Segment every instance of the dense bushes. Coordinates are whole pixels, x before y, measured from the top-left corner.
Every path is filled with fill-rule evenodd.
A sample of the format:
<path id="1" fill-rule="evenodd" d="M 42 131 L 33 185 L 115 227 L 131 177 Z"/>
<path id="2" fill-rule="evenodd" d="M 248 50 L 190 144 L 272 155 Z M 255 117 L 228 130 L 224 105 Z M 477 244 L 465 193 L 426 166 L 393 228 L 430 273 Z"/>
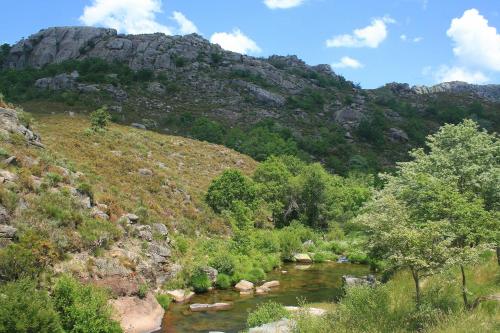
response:
<path id="1" fill-rule="evenodd" d="M 210 186 L 207 193 L 206 198 L 207 203 L 217 212 L 221 212 L 224 210 L 231 210 L 235 201 L 240 201 L 248 205 L 252 205 L 256 197 L 255 189 L 251 181 L 238 170 L 227 170 L 219 177 L 214 180 Z"/>
<path id="2" fill-rule="evenodd" d="M 0 285 L 0 296 L 2 300 L 0 308 L 0 333 L 7 333 L 16 332 L 23 333 L 85 333 L 89 332 L 98 333 L 118 333 L 122 332 L 119 324 L 111 319 L 107 303 L 107 297 L 105 293 L 90 286 L 85 286 L 70 277 L 63 277 L 58 280 L 50 298 L 46 291 L 38 289 L 34 280 L 22 279 L 2 285 Z"/>
<path id="3" fill-rule="evenodd" d="M 118 333 L 122 331 L 118 323 L 110 319 L 110 310 L 107 304 L 107 297 L 104 292 L 89 285 L 82 285 L 72 278 L 66 276 L 59 279 L 55 286 L 53 294 L 54 304 L 55 309 L 60 313 L 61 323 L 64 330 L 69 333 L 82 333 L 86 332 L 103 333 Z"/>
<path id="4" fill-rule="evenodd" d="M 201 267 L 197 267 L 194 271 L 191 276 L 190 283 L 196 293 L 202 293 L 208 291 L 212 284 L 208 275 Z"/>
<path id="5" fill-rule="evenodd" d="M 62 333 L 63 331 L 60 322 L 59 314 L 54 309 L 52 301 L 46 291 L 37 289 L 34 281 L 27 279 L 22 279 L 15 282 L 11 282 L 0 286 L 0 333 Z"/>

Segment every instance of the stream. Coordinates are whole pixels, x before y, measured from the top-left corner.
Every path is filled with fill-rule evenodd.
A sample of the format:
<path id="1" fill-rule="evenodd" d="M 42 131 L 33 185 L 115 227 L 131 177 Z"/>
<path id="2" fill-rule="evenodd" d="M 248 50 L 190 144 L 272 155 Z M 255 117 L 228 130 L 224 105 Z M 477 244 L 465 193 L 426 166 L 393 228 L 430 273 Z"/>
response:
<path id="1" fill-rule="evenodd" d="M 267 281 L 280 280 L 280 287 L 273 288 L 271 292 L 265 295 L 241 296 L 233 290 L 217 290 L 203 294 L 195 295 L 188 303 L 180 304 L 172 303 L 164 318 L 161 333 L 206 332 L 214 331 L 230 333 L 239 332 L 246 328 L 246 321 L 248 312 L 254 310 L 259 303 L 272 300 L 287 306 L 296 306 L 300 299 L 305 299 L 308 303 L 323 302 L 331 302 L 338 299 L 342 291 L 342 275 L 349 275 L 361 276 L 369 273 L 369 267 L 361 265 L 330 263 L 318 263 L 308 266 L 304 266 L 292 264 L 285 264 L 278 270 L 268 273 Z M 230 310 L 214 312 L 191 312 L 188 304 L 199 303 L 215 303 L 217 302 L 231 302 L 232 306 Z M 282 271 L 288 271 L 283 275 Z"/>

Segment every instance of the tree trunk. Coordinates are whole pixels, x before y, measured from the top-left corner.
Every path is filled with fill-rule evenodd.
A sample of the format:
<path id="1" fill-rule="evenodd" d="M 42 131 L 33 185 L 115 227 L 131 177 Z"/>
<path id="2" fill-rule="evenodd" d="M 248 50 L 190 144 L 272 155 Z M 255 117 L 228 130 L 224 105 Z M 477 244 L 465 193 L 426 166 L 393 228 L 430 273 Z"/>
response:
<path id="1" fill-rule="evenodd" d="M 497 246 L 496 248 L 497 262 L 499 266 L 500 264 L 500 246 Z"/>
<path id="2" fill-rule="evenodd" d="M 460 265 L 462 277 L 462 295 L 464 303 L 464 306 L 467 310 L 469 307 L 467 296 L 466 279 L 464 267 L 463 265 Z"/>
<path id="3" fill-rule="evenodd" d="M 416 297 L 416 306 L 418 310 L 420 307 L 421 300 L 420 289 L 420 284 L 418 272 L 411 268 L 412 275 L 415 283 Z"/>

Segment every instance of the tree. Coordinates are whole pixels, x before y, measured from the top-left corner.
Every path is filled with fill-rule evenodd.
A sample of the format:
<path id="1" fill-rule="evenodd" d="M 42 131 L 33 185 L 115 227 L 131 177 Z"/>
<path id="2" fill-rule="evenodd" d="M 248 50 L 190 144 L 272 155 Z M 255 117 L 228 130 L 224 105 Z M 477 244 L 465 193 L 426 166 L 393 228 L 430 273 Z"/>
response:
<path id="1" fill-rule="evenodd" d="M 219 213 L 225 210 L 231 210 L 233 207 L 233 202 L 237 200 L 242 202 L 249 206 L 254 204 L 256 197 L 255 187 L 252 180 L 241 173 L 241 171 L 233 169 L 229 169 L 224 171 L 220 176 L 213 180 L 206 195 L 206 201 L 215 212 Z"/>
<path id="2" fill-rule="evenodd" d="M 296 179 L 294 185 L 298 200 L 298 204 L 300 212 L 306 224 L 312 227 L 321 228 L 327 227 L 328 219 L 327 211 L 328 207 L 327 189 L 329 185 L 330 178 L 328 174 L 318 162 L 305 167 L 301 173 Z"/>
<path id="3" fill-rule="evenodd" d="M 106 130 L 109 123 L 111 119 L 111 116 L 108 111 L 106 106 L 103 106 L 90 114 L 91 128 L 92 131 L 97 132 L 101 132 Z"/>
<path id="4" fill-rule="evenodd" d="M 496 137 L 478 129 L 478 125 L 469 119 L 458 125 L 445 125 L 438 132 L 427 139 L 428 152 L 418 149 L 412 152 L 413 161 L 398 164 L 397 172 L 392 176 L 385 176 L 387 183 L 385 188 L 379 194 L 374 204 L 367 208 L 367 214 L 380 221 L 370 222 L 365 215 L 362 219 L 377 239 L 377 229 L 387 227 L 378 225 L 389 218 L 391 214 L 396 215 L 399 209 L 405 210 L 407 230 L 398 230 L 400 236 L 415 233 L 412 238 L 422 244 L 426 243 L 425 237 L 419 240 L 419 232 L 428 228 L 429 238 L 433 237 L 433 232 L 439 229 L 441 241 L 449 247 L 446 255 L 437 261 L 433 259 L 430 252 L 428 258 L 422 258 L 424 262 L 430 260 L 449 265 L 459 265 L 462 275 L 462 294 L 465 306 L 468 308 L 465 266 L 476 263 L 479 259 L 479 255 L 499 237 L 499 223 L 497 213 L 500 184 L 500 171 L 499 166 L 500 146 Z M 400 207 L 383 202 L 388 196 L 392 196 L 394 201 L 399 203 Z M 433 243 L 427 243 L 434 249 L 440 249 Z M 409 266 L 415 279 L 419 277 L 414 274 L 415 269 Z M 396 231 L 401 226 L 393 226 Z M 391 235 L 393 231 L 385 230 Z M 417 251 L 418 247 L 412 250 Z"/>
<path id="5" fill-rule="evenodd" d="M 372 256 L 387 260 L 389 264 L 389 268 L 396 269 L 406 268 L 410 270 L 414 281 L 417 307 L 421 305 L 421 279 L 442 270 L 448 264 L 450 257 L 449 247 L 451 240 L 447 232 L 450 223 L 445 220 L 416 224 L 412 221 L 409 208 L 393 194 L 395 189 L 391 184 L 375 194 L 375 199 L 366 206 L 364 214 L 358 216 L 358 221 L 367 228 L 369 235 L 369 244 Z"/>

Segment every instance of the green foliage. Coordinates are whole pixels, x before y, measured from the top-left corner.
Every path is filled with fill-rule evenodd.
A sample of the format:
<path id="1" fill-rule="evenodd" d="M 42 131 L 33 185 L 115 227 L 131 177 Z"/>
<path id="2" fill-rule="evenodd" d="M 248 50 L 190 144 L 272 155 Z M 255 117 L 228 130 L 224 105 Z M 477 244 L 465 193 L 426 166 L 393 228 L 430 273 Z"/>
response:
<path id="1" fill-rule="evenodd" d="M 219 273 L 217 277 L 216 284 L 218 288 L 223 289 L 229 289 L 231 286 L 231 277 L 223 273 Z"/>
<path id="2" fill-rule="evenodd" d="M 172 300 L 172 299 L 169 295 L 165 294 L 157 294 L 155 297 L 158 302 L 162 307 L 164 310 L 168 310 L 169 307 Z"/>
<path id="3" fill-rule="evenodd" d="M 42 271 L 44 267 L 40 267 L 39 263 L 32 251 L 18 244 L 9 244 L 8 246 L 0 250 L 0 281 L 13 281 L 25 277 L 35 279 Z"/>
<path id="4" fill-rule="evenodd" d="M 255 310 L 249 313 L 247 320 L 247 325 L 249 328 L 261 326 L 261 325 L 280 320 L 289 317 L 289 313 L 281 304 L 271 301 L 259 304 Z"/>
<path id="5" fill-rule="evenodd" d="M 387 122 L 382 112 L 378 110 L 374 110 L 368 118 L 363 118 L 360 123 L 357 129 L 357 133 L 361 138 L 377 147 L 381 147 L 385 142 L 384 132 L 387 128 Z"/>
<path id="6" fill-rule="evenodd" d="M 238 200 L 248 205 L 252 205 L 255 199 L 255 189 L 251 179 L 245 176 L 238 170 L 234 170 L 230 169 L 223 172 L 222 175 L 214 179 L 207 192 L 206 199 L 207 203 L 217 212 L 221 212 L 224 210 L 231 210 L 233 207 L 233 202 Z"/>
<path id="7" fill-rule="evenodd" d="M 420 277 L 434 274 L 448 265 L 458 265 L 463 269 L 465 265 L 477 263 L 480 255 L 493 242 L 498 239 L 499 222 L 488 209 L 494 207 L 500 194 L 500 185 L 498 175 L 500 162 L 497 157 L 500 151 L 500 145 L 495 136 L 479 131 L 477 125 L 470 120 L 458 125 L 445 125 L 434 135 L 429 137 L 427 142 L 428 153 L 421 149 L 416 150 L 411 153 L 413 160 L 399 165 L 396 174 L 392 176 L 385 176 L 387 184 L 376 196 L 374 201 L 366 207 L 367 213 L 361 216 L 360 221 L 369 229 L 372 254 L 388 260 L 394 267 L 406 267 L 411 270 L 416 286 L 417 305 L 420 305 Z M 462 277 L 464 303 L 468 307 L 465 272 Z"/>
<path id="8" fill-rule="evenodd" d="M 86 218 L 78 227 L 78 231 L 80 235 L 85 246 L 91 250 L 95 250 L 101 248 L 108 248 L 112 242 L 120 238 L 122 233 L 118 226 L 112 222 L 108 221 Z"/>
<path id="9" fill-rule="evenodd" d="M 142 299 L 144 299 L 146 297 L 149 290 L 149 288 L 147 284 L 145 283 L 141 283 L 138 288 L 138 297 Z"/>
<path id="10" fill-rule="evenodd" d="M 111 115 L 108 111 L 106 106 L 104 106 L 94 111 L 90 114 L 91 130 L 95 132 L 101 132 L 106 130 L 109 123 L 111 119 Z"/>
<path id="11" fill-rule="evenodd" d="M 224 137 L 225 133 L 224 127 L 219 123 L 208 119 L 209 118 L 203 117 L 196 119 L 192 128 L 192 132 L 193 136 L 197 139 L 219 144 L 223 142 Z"/>
<path id="12" fill-rule="evenodd" d="M 299 108 L 307 111 L 316 112 L 321 112 L 323 109 L 325 103 L 325 99 L 319 90 L 307 90 L 302 93 L 302 95 L 289 97 L 287 103 L 290 108 Z"/>
<path id="13" fill-rule="evenodd" d="M 211 286 L 212 285 L 208 275 L 201 267 L 197 267 L 193 272 L 190 279 L 190 284 L 193 288 L 196 293 L 203 293 L 207 291 Z"/>
<path id="14" fill-rule="evenodd" d="M 347 289 L 347 294 L 342 300 L 338 313 L 339 320 L 355 332 L 389 332 L 393 331 L 392 313 L 391 313 L 389 293 L 386 287 L 382 286 L 375 288 L 364 286 L 360 286 Z"/>
<path id="15" fill-rule="evenodd" d="M 229 275 L 229 276 L 234 274 L 235 266 L 235 260 L 233 256 L 227 253 L 220 253 L 213 257 L 210 262 L 210 266 L 214 268 L 218 271 L 219 275 L 223 274 L 224 275 Z"/>
<path id="16" fill-rule="evenodd" d="M 74 279 L 68 276 L 64 276 L 57 281 L 53 291 L 53 296 L 55 309 L 59 312 L 62 326 L 65 332 L 72 333 L 118 333 L 122 331 L 118 323 L 111 319 L 111 313 L 107 303 L 107 297 L 104 292 L 89 285 L 82 285 Z"/>
<path id="17" fill-rule="evenodd" d="M 0 68 L 3 67 L 3 64 L 8 55 L 10 51 L 11 47 L 9 44 L 5 43 L 0 46 Z"/>
<path id="18" fill-rule="evenodd" d="M 62 333 L 63 331 L 61 327 L 58 313 L 54 309 L 53 304 L 46 291 L 36 289 L 36 284 L 32 280 L 26 279 L 22 279 L 17 281 L 8 283 L 0 286 L 0 296 L 1 300 L 0 313 L 0 333 Z"/>

